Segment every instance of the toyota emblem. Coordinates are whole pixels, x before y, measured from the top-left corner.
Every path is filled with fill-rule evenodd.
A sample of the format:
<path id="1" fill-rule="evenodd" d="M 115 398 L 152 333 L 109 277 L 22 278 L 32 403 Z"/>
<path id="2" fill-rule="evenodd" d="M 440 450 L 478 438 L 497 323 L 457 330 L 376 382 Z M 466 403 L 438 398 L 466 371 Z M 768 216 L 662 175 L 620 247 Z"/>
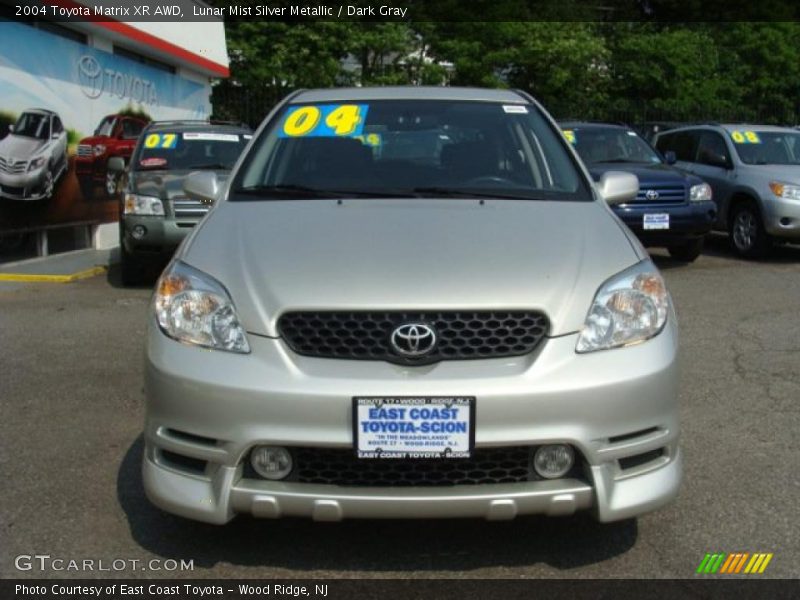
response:
<path id="1" fill-rule="evenodd" d="M 430 326 L 420 323 L 406 323 L 395 328 L 391 335 L 391 344 L 393 348 L 398 354 L 409 357 L 420 357 L 429 354 L 435 347 L 438 340 L 435 330 Z"/>
<path id="2" fill-rule="evenodd" d="M 659 199 L 659 194 L 657 190 L 656 190 L 651 189 L 646 191 L 645 196 L 647 200 L 654 201 Z"/>

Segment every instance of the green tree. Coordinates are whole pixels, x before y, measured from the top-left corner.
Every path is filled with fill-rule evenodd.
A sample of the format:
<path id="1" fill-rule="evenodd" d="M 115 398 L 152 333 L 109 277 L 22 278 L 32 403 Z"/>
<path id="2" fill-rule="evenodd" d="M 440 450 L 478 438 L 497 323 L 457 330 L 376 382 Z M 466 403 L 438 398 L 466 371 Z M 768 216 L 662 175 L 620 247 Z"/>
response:
<path id="1" fill-rule="evenodd" d="M 596 118 L 602 115 L 608 99 L 607 90 L 610 79 L 608 64 L 609 54 L 603 37 L 598 34 L 596 26 L 590 23 L 572 22 L 525 22 L 515 24 L 515 43 L 510 56 L 511 64 L 507 78 L 510 85 L 529 91 L 555 114 L 562 117 Z"/>
<path id="2" fill-rule="evenodd" d="M 705 27 L 669 26 L 661 28 L 655 25 L 639 23 L 616 23 L 617 31 L 611 33 L 611 77 L 609 110 L 633 115 L 629 120 L 640 120 L 669 118 L 676 119 L 713 118 L 729 111 L 739 103 L 741 92 L 721 69 L 721 58 L 713 37 Z"/>

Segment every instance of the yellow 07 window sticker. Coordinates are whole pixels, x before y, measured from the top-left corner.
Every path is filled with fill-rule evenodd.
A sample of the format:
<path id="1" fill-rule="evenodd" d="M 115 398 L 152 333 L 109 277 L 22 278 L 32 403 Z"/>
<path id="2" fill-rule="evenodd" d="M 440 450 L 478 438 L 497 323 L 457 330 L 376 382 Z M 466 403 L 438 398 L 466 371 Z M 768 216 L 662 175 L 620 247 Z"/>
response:
<path id="1" fill-rule="evenodd" d="M 147 135 L 144 141 L 144 146 L 149 149 L 174 149 L 176 146 L 178 137 L 175 133 L 155 134 L 156 133 Z"/>
<path id="2" fill-rule="evenodd" d="M 733 130 L 730 135 L 735 144 L 760 144 L 761 142 L 760 138 L 756 132 L 751 130 Z"/>

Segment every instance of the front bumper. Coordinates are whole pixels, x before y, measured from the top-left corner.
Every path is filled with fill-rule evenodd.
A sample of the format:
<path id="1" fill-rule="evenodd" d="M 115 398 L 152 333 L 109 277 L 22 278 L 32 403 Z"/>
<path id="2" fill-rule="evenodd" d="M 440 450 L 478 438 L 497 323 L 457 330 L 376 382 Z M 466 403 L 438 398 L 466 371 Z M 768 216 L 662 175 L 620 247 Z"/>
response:
<path id="1" fill-rule="evenodd" d="M 420 518 L 475 517 L 504 520 L 523 514 L 563 515 L 590 508 L 601 522 L 633 517 L 663 506 L 676 496 L 682 477 L 677 400 L 677 332 L 673 313 L 664 331 L 654 339 L 632 347 L 581 355 L 575 353 L 576 334 L 548 339 L 531 355 L 512 359 L 444 362 L 424 367 L 407 367 L 385 363 L 306 358 L 295 355 L 280 341 L 250 335 L 250 356 L 198 349 L 172 341 L 151 324 L 148 339 L 146 374 L 147 416 L 145 430 L 144 485 L 150 500 L 163 509 L 192 519 L 222 524 L 242 512 L 260 517 L 305 516 L 320 520 L 352 518 Z M 250 477 L 242 466 L 252 446 L 259 444 L 352 449 L 351 397 L 373 395 L 476 395 L 475 449 L 552 443 L 571 443 L 583 457 L 582 473 L 568 478 L 508 484 L 457 485 L 444 487 L 353 487 L 292 482 L 272 482 Z M 191 471 L 165 458 L 164 452 L 199 461 L 203 469 Z"/>
<path id="2" fill-rule="evenodd" d="M 655 246 L 668 245 L 685 240 L 702 237 L 710 232 L 716 220 L 717 214 L 716 205 L 711 201 L 703 201 L 672 205 L 625 205 L 613 207 L 614 211 L 645 245 Z M 669 213 L 669 230 L 644 230 L 644 214 L 658 214 Z"/>
<path id="3" fill-rule="evenodd" d="M 46 178 L 48 167 L 44 166 L 29 172 L 18 174 L 12 174 L 4 172 L 0 172 L 0 197 L 16 200 L 38 200 L 46 197 Z"/>
<path id="4" fill-rule="evenodd" d="M 761 204 L 764 208 L 764 226 L 766 230 L 770 235 L 788 240 L 800 240 L 800 201 L 783 199 L 771 196 Z"/>
<path id="5" fill-rule="evenodd" d="M 195 222 L 178 222 L 169 216 L 165 217 L 124 215 L 120 219 L 122 236 L 121 242 L 129 254 L 144 258 L 162 258 L 173 253 L 184 238 L 188 235 L 199 220 Z M 142 226 L 145 230 L 144 236 L 138 239 L 131 234 L 135 226 Z"/>

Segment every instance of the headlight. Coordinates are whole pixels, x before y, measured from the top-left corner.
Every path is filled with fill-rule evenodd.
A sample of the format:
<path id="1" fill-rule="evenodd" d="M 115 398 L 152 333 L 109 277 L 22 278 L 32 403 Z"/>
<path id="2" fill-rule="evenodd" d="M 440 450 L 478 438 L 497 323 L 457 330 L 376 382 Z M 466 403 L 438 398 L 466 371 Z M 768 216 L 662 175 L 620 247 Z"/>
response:
<path id="1" fill-rule="evenodd" d="M 178 341 L 193 345 L 239 353 L 249 353 L 250 349 L 244 330 L 239 321 L 231 299 L 224 287 L 210 276 L 179 261 L 175 261 L 166 270 L 157 282 L 153 305 L 159 327 L 168 336 Z"/>
<path id="2" fill-rule="evenodd" d="M 30 161 L 28 168 L 29 172 L 39 168 L 43 166 L 46 161 L 46 157 L 37 157 Z"/>
<path id="3" fill-rule="evenodd" d="M 597 292 L 580 333 L 576 348 L 577 353 L 583 353 L 635 344 L 653 337 L 661 331 L 666 321 L 670 303 L 670 299 L 664 282 L 659 272 L 650 260 L 645 260 L 616 275 L 604 283 Z"/>
<path id="4" fill-rule="evenodd" d="M 147 196 L 142 196 L 137 194 L 127 193 L 124 199 L 124 214 L 129 215 L 158 216 L 165 216 L 164 207 L 162 201 L 158 198 Z"/>
<path id="5" fill-rule="evenodd" d="M 769 182 L 769 187 L 776 196 L 781 198 L 795 200 L 800 200 L 800 186 L 796 185 L 778 182 Z"/>
<path id="6" fill-rule="evenodd" d="M 107 146 L 99 144 L 101 145 L 95 145 L 93 149 L 95 157 L 96 156 L 100 156 L 106 153 L 106 147 Z"/>
<path id="7" fill-rule="evenodd" d="M 712 200 L 712 188 L 706 183 L 705 183 L 695 185 L 690 188 L 690 201 L 695 202 Z"/>

